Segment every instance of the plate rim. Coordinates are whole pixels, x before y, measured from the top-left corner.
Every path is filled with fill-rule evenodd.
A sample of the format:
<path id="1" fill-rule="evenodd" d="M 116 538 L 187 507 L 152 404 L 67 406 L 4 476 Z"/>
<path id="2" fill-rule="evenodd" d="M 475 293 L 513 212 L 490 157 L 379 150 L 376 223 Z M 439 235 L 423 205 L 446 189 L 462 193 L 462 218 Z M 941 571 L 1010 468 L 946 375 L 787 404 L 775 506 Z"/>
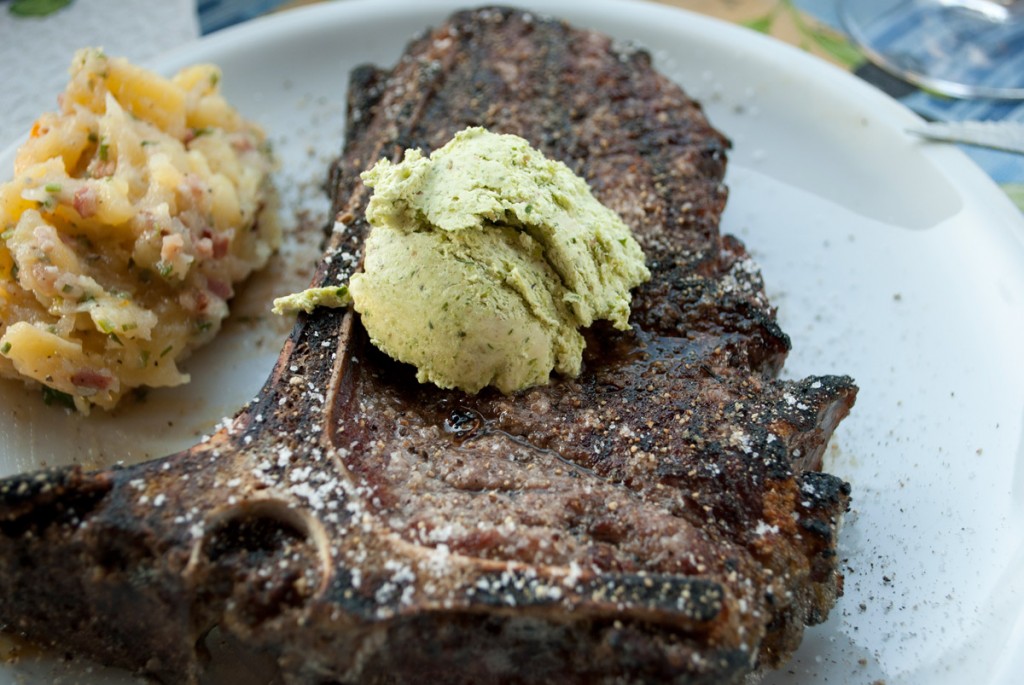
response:
<path id="1" fill-rule="evenodd" d="M 851 73 L 790 45 L 728 22 L 680 8 L 642 1 L 610 0 L 590 0 L 584 9 L 569 0 L 560 0 L 545 5 L 544 14 L 567 16 L 570 12 L 560 10 L 573 8 L 573 14 L 599 12 L 609 14 L 641 11 L 676 21 L 692 22 L 696 29 L 717 33 L 730 45 L 741 40 L 745 52 L 770 58 L 772 69 L 794 64 L 798 75 L 819 82 L 834 82 L 836 88 L 849 88 L 848 98 L 867 100 L 863 106 L 879 114 L 879 124 L 892 126 L 909 125 L 923 120 L 901 103 Z M 410 0 L 346 0 L 299 7 L 261 17 L 200 38 L 142 62 L 147 66 L 163 72 L 187 62 L 194 62 L 196 53 L 226 52 L 251 49 L 269 36 L 296 35 L 357 17 L 367 19 L 382 17 L 389 13 L 409 8 L 419 13 L 436 12 L 439 16 L 466 5 L 455 0 L 427 3 Z M 971 204 L 960 210 L 980 212 L 994 222 L 985 226 L 992 231 L 996 225 L 1005 227 L 1020 243 L 1024 245 L 1024 216 L 993 179 L 963 152 L 950 146 L 922 147 L 921 152 L 942 175 L 962 191 Z M 0 153 L 1 160 L 22 141 L 18 141 Z M 519 3 L 525 6 L 538 4 L 534 1 Z"/>

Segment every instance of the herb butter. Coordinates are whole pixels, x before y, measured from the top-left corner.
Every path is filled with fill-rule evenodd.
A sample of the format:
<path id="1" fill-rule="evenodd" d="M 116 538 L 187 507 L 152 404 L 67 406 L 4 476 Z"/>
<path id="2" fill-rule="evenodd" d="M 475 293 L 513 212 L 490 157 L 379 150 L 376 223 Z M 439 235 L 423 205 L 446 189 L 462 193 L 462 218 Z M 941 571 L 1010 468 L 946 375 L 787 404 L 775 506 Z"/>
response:
<path id="1" fill-rule="evenodd" d="M 292 314 L 301 311 L 310 314 L 316 307 L 325 307 L 332 308 L 345 307 L 351 303 L 351 298 L 347 286 L 336 286 L 332 287 L 319 287 L 311 288 L 292 294 L 274 299 L 272 313 L 280 315 Z"/>
<path id="2" fill-rule="evenodd" d="M 361 177 L 374 190 L 365 214 L 372 228 L 365 244 L 363 271 L 352 276 L 349 285 L 352 300 L 374 345 L 393 358 L 416 366 L 418 381 L 475 393 L 490 385 L 505 393 L 547 383 L 552 372 L 575 377 L 581 369 L 584 340 L 579 329 L 605 319 L 619 329 L 629 328 L 630 290 L 649 278 L 642 250 L 621 218 L 594 198 L 587 184 L 563 163 L 546 158 L 521 138 L 470 127 L 428 157 L 417 150 L 407 150 L 400 164 L 383 159 Z"/>

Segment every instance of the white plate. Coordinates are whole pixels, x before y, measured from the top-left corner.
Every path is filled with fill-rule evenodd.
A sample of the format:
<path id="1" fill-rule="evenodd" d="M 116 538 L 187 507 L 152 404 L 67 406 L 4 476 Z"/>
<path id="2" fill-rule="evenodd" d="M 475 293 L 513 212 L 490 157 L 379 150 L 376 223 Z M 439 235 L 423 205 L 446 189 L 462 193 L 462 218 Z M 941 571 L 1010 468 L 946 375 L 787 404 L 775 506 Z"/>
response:
<path id="1" fill-rule="evenodd" d="M 642 3 L 561 1 L 523 4 L 649 47 L 659 67 L 704 102 L 711 120 L 735 141 L 728 180 L 733 190 L 723 227 L 744 239 L 761 265 L 783 326 L 794 339 L 787 374 L 850 373 L 862 387 L 858 403 L 833 440 L 826 468 L 852 482 L 855 500 L 840 542 L 847 590 L 827 623 L 809 630 L 795 659 L 766 683 L 1014 684 L 1024 668 L 1024 362 L 1024 219 L 992 182 L 956 149 L 918 142 L 903 132 L 918 119 L 902 107 L 844 72 L 761 35 L 682 11 Z M 225 91 L 244 113 L 266 124 L 285 159 L 282 185 L 304 189 L 292 203 L 310 204 L 309 185 L 324 176 L 327 162 L 340 149 L 346 74 L 358 63 L 392 64 L 412 34 L 442 19 L 463 1 L 349 0 L 280 14 L 213 35 L 166 56 L 154 65 L 165 73 L 199 60 L 221 64 Z M 285 330 L 264 322 L 234 324 L 216 347 L 197 355 L 189 366 L 196 381 L 182 389 L 150 393 L 148 402 L 110 416 L 76 417 L 44 405 L 14 382 L 0 385 L 0 474 L 77 460 L 92 465 L 157 455 L 191 443 L 255 393 L 272 365 Z M 0 668 L 0 683 L 59 677 L 89 683 L 125 682 L 125 675 L 30 655 Z M 254 307 L 308 277 L 308 271 L 267 276 L 250 300 Z"/>

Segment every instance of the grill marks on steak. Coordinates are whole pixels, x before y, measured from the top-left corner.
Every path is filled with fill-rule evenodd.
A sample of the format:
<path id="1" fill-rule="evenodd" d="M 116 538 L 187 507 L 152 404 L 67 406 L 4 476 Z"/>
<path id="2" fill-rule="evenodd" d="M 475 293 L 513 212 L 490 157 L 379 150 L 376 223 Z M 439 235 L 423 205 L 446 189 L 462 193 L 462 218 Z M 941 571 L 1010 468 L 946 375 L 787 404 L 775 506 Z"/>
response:
<path id="1" fill-rule="evenodd" d="M 474 397 L 416 384 L 413 371 L 372 349 L 354 315 L 332 310 L 301 318 L 260 398 L 209 441 L 179 455 L 131 468 L 93 475 L 73 470 L 11 479 L 0 484 L 0 620 L 38 639 L 43 636 L 107 661 L 185 681 L 200 673 L 194 644 L 214 623 L 252 649 L 271 651 L 294 682 L 621 682 L 738 683 L 752 670 L 780 665 L 798 645 L 804 625 L 823 620 L 841 589 L 833 539 L 850 491 L 842 481 L 817 472 L 827 439 L 853 403 L 856 389 L 845 376 L 776 381 L 789 345 L 764 294 L 762 278 L 737 239 L 719 236 L 727 142 L 679 88 L 653 71 L 646 53 L 619 49 L 599 34 L 507 9 L 464 12 L 413 42 L 393 70 L 361 68 L 351 76 L 345 153 L 331 173 L 338 218 L 315 284 L 343 282 L 358 263 L 368 194 L 357 175 L 383 155 L 397 158 L 407 146 L 433 150 L 469 124 L 517 134 L 586 177 L 601 200 L 624 216 L 645 249 L 654 276 L 634 294 L 633 332 L 590 329 L 583 375 L 509 397 L 487 391 Z M 127 610 L 146 606 L 144 618 L 125 624 Z"/>

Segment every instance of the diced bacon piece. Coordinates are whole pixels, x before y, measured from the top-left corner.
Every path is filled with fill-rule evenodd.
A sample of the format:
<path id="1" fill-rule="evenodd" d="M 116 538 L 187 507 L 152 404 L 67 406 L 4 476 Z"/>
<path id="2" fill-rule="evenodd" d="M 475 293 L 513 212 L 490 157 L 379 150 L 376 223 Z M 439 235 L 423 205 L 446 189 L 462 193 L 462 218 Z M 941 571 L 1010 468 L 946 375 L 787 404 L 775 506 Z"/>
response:
<path id="1" fill-rule="evenodd" d="M 76 387 L 81 388 L 97 390 L 105 390 L 111 387 L 114 379 L 107 373 L 91 369 L 83 369 L 71 375 L 71 381 Z"/>
<path id="2" fill-rule="evenodd" d="M 208 278 L 207 282 L 210 292 L 225 301 L 229 299 L 233 296 L 233 289 L 230 283 L 228 282 L 213 278 Z"/>
<path id="3" fill-rule="evenodd" d="M 95 214 L 98 206 L 98 197 L 93 187 L 83 185 L 76 190 L 73 195 L 72 205 L 75 211 L 83 218 L 89 218 Z"/>

